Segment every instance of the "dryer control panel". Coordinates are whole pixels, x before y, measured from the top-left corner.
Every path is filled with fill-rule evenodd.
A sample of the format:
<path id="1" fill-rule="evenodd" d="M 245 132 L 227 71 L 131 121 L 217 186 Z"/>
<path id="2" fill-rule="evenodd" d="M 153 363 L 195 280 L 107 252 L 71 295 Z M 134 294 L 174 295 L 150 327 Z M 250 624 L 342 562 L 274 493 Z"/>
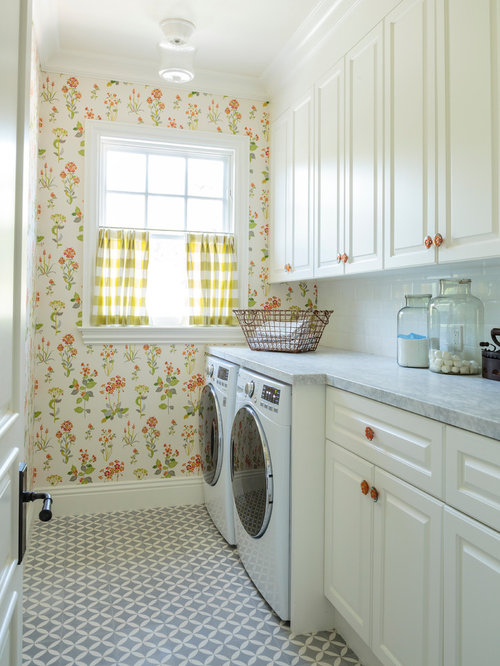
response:
<path id="1" fill-rule="evenodd" d="M 279 403 L 281 390 L 274 386 L 270 386 L 266 384 L 263 384 L 261 396 L 261 399 L 274 405 L 278 405 Z"/>
<path id="2" fill-rule="evenodd" d="M 284 384 L 273 379 L 244 369 L 240 369 L 238 377 L 237 390 L 237 401 L 245 401 L 250 404 L 263 415 L 280 424 L 289 425 L 291 417 L 291 386 Z"/>

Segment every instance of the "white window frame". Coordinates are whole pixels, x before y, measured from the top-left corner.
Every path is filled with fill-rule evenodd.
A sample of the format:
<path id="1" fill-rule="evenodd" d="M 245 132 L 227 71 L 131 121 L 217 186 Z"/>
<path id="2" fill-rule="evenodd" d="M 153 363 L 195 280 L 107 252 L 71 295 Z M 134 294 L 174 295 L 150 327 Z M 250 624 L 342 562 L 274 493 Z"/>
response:
<path id="1" fill-rule="evenodd" d="M 202 131 L 140 126 L 130 124 L 105 121 L 87 120 L 85 130 L 85 203 L 84 210 L 82 334 L 85 344 L 103 343 L 180 342 L 210 343 L 225 342 L 243 342 L 244 338 L 240 327 L 224 326 L 189 326 L 165 327 L 152 325 L 146 326 L 91 326 L 90 317 L 99 223 L 103 208 L 100 184 L 104 171 L 104 161 L 101 146 L 108 142 L 118 142 L 121 138 L 125 143 L 142 142 L 151 142 L 153 146 L 170 145 L 175 148 L 193 148 L 202 146 L 215 152 L 220 150 L 231 155 L 233 181 L 230 185 L 232 211 L 238 256 L 239 301 L 243 308 L 246 302 L 248 291 L 248 246 L 249 140 L 248 136 L 236 136 Z"/>

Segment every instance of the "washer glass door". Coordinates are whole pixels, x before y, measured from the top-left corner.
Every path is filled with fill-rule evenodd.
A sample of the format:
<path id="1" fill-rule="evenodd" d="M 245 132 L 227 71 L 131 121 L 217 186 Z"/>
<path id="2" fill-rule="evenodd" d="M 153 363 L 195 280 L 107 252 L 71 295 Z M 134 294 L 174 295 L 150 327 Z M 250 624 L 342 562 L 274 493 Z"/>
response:
<path id="1" fill-rule="evenodd" d="M 272 469 L 268 445 L 257 415 L 251 406 L 246 405 L 238 410 L 234 418 L 231 435 L 231 465 L 233 493 L 236 507 L 240 521 L 249 535 L 256 538 L 262 536 L 266 529 L 270 518 L 273 498 L 272 479 Z"/>
<path id="2" fill-rule="evenodd" d="M 210 485 L 215 485 L 221 472 L 223 452 L 223 439 L 221 415 L 218 401 L 212 384 L 207 384 L 203 389 L 200 400 L 199 417 L 201 444 L 201 465 L 205 481 Z"/>

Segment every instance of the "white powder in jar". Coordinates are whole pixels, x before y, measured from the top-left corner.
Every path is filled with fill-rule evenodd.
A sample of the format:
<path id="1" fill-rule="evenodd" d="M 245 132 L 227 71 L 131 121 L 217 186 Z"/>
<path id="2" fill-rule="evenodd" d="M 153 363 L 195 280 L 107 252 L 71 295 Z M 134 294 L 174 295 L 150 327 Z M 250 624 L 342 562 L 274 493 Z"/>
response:
<path id="1" fill-rule="evenodd" d="M 397 360 L 399 365 L 403 367 L 426 368 L 429 366 L 429 360 L 428 356 L 429 352 L 429 339 L 421 337 L 417 338 L 398 336 L 398 351 Z"/>

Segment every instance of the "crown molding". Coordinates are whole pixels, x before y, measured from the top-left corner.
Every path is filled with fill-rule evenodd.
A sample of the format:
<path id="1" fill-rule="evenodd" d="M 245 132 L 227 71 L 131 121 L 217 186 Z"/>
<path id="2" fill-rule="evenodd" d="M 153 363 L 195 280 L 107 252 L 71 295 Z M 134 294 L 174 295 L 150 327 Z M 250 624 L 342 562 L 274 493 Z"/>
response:
<path id="1" fill-rule="evenodd" d="M 262 74 L 262 82 L 271 97 L 277 89 L 282 88 L 292 79 L 298 67 L 302 67 L 309 60 L 323 47 L 325 43 L 349 16 L 364 0 L 322 0 L 307 17 Z"/>
<path id="2" fill-rule="evenodd" d="M 166 85 L 170 88 L 182 90 L 195 90 L 212 94 L 235 96 L 264 101 L 268 100 L 268 93 L 261 78 L 240 75 L 195 68 L 195 75 L 194 80 L 186 84 L 175 84 L 167 82 L 158 75 L 159 61 L 117 58 L 101 55 L 65 50 L 60 50 L 55 54 L 54 49 L 48 58 L 39 52 L 41 69 L 46 72 L 81 76 L 86 77 L 140 83 L 161 87 Z"/>

